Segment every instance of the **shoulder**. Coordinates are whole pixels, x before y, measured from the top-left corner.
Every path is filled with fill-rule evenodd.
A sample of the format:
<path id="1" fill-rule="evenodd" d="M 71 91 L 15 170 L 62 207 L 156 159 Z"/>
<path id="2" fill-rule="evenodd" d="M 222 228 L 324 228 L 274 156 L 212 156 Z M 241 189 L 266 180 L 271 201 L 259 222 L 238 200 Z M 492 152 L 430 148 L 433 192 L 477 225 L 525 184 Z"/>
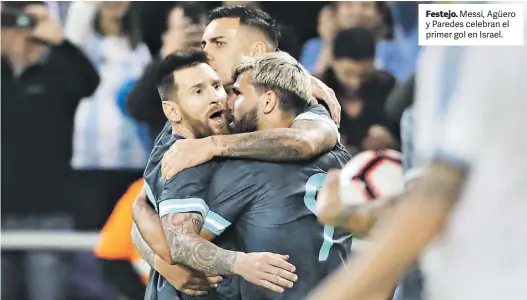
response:
<path id="1" fill-rule="evenodd" d="M 315 104 L 317 105 L 311 105 L 307 107 L 305 111 L 296 116 L 293 122 L 299 120 L 331 120 L 331 118 L 329 112 L 324 106 L 320 104 Z"/>

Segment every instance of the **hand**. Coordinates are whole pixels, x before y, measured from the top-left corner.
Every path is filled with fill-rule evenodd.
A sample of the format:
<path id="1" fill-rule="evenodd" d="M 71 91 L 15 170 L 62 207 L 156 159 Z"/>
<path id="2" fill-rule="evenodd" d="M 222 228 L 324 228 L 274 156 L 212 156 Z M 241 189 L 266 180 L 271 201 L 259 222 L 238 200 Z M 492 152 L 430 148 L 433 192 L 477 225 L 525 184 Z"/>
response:
<path id="1" fill-rule="evenodd" d="M 284 292 L 284 287 L 290 288 L 293 287 L 293 283 L 299 278 L 293 272 L 297 269 L 291 264 L 285 261 L 289 259 L 289 256 L 270 253 L 240 253 L 234 263 L 233 270 L 234 273 L 242 277 L 249 282 L 266 288 L 275 292 L 281 293 Z"/>
<path id="2" fill-rule="evenodd" d="M 163 58 L 170 54 L 179 50 L 189 49 L 190 47 L 199 46 L 201 38 L 203 32 L 203 28 L 198 25 L 188 25 L 176 30 L 175 29 L 165 32 L 162 37 L 163 45 L 160 53 Z"/>
<path id="3" fill-rule="evenodd" d="M 53 45 L 58 45 L 62 43 L 64 39 L 64 36 L 62 28 L 59 22 L 49 15 L 48 11 L 46 7 L 42 5 L 29 5 L 26 9 L 26 13 L 32 16 L 36 19 L 36 26 L 34 29 L 32 34 L 34 38 L 47 42 Z"/>
<path id="4" fill-rule="evenodd" d="M 341 106 L 333 90 L 324 83 L 319 79 L 311 75 L 312 91 L 314 97 L 319 99 L 323 101 L 327 104 L 331 114 L 333 120 L 336 122 L 337 126 L 340 126 L 341 116 Z"/>
<path id="5" fill-rule="evenodd" d="M 155 269 L 176 289 L 188 295 L 198 296 L 207 294 L 207 290 L 213 287 L 217 287 L 218 283 L 224 279 L 220 276 L 206 277 L 204 274 L 181 265 L 171 265 L 160 258 L 156 256 L 155 263 Z"/>
<path id="6" fill-rule="evenodd" d="M 214 157 L 212 141 L 210 138 L 204 138 L 200 139 L 185 139 L 179 140 L 167 151 L 165 153 L 162 160 L 162 178 L 170 179 L 182 170 L 202 164 L 209 161 Z"/>
<path id="7" fill-rule="evenodd" d="M 339 191 L 340 187 L 339 180 L 341 171 L 336 169 L 328 171 L 325 182 L 317 197 L 317 204 L 318 220 L 322 223 L 331 226 L 340 226 L 339 221 L 341 212 L 343 208 L 343 205 L 340 199 L 340 195 Z"/>
<path id="8" fill-rule="evenodd" d="M 184 10 L 177 7 L 171 15 L 169 22 L 169 27 L 162 37 L 163 45 L 160 53 L 163 58 L 172 53 L 179 50 L 183 50 L 195 46 L 199 46 L 204 29 L 202 25 L 195 24 L 188 18 L 184 16 Z"/>

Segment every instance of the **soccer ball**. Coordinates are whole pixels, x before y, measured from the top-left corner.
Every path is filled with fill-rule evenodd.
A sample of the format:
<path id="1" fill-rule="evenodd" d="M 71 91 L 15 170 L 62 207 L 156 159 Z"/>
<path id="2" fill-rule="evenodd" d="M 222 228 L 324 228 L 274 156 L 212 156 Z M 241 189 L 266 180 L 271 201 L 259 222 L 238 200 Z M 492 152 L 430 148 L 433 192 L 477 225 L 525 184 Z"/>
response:
<path id="1" fill-rule="evenodd" d="M 342 203 L 352 205 L 360 205 L 381 197 L 387 197 L 396 195 L 402 193 L 404 189 L 404 182 L 402 162 L 402 154 L 398 151 L 386 149 L 388 150 L 370 150 L 362 152 L 353 157 L 344 167 L 341 172 L 340 179 L 340 195 Z"/>

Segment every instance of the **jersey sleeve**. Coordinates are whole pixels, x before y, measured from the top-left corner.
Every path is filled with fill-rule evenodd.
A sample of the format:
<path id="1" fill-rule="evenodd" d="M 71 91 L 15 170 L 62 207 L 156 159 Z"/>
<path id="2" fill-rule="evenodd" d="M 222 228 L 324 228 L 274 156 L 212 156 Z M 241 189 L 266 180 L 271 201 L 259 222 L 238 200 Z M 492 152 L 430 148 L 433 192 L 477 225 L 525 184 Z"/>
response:
<path id="1" fill-rule="evenodd" d="M 336 131 L 339 142 L 340 142 L 340 136 L 337 125 L 335 123 L 332 119 L 328 111 L 324 106 L 320 104 L 315 104 L 317 105 L 312 105 L 308 107 L 305 111 L 293 119 L 292 123 L 299 120 L 303 120 L 320 121 L 326 122 L 328 124 Z"/>
<path id="2" fill-rule="evenodd" d="M 251 163 L 242 161 L 227 161 L 218 169 L 211 182 L 208 195 L 209 211 L 205 220 L 204 227 L 216 235 L 221 235 L 245 210 L 250 202 L 254 200 L 257 194 L 256 186 L 250 169 Z"/>
<path id="3" fill-rule="evenodd" d="M 208 206 L 205 201 L 209 184 L 216 165 L 214 161 L 209 163 L 183 170 L 166 183 L 157 201 L 158 212 L 161 217 L 168 214 L 174 213 L 197 212 L 201 214 L 205 218 L 209 210 Z"/>
<path id="4" fill-rule="evenodd" d="M 465 63 L 461 65 L 456 91 L 452 95 L 452 103 L 445 117 L 444 124 L 444 130 L 434 156 L 435 160 L 447 161 L 457 166 L 461 169 L 468 169 L 479 156 L 488 141 L 488 137 L 492 135 L 492 130 L 504 130 L 499 135 L 506 135 L 508 130 L 503 127 L 511 123 L 511 119 L 518 115 L 516 110 L 525 108 L 525 90 L 521 88 L 522 84 L 519 78 L 525 78 L 526 74 L 524 65 L 526 47 L 467 47 L 466 54 L 463 59 Z M 488 57 L 500 57 L 499 63 L 488 63 Z M 525 118 L 517 118 L 513 123 L 525 125 Z"/>

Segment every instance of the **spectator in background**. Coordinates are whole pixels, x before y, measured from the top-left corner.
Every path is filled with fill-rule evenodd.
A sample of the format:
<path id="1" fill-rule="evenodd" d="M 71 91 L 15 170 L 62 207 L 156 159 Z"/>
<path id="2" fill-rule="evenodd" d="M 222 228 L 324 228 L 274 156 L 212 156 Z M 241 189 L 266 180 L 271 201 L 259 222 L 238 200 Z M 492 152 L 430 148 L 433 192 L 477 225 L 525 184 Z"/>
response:
<path id="1" fill-rule="evenodd" d="M 139 41 L 138 30 L 135 26 L 130 2 L 125 1 L 117 2 L 74 2 L 71 6 L 66 25 L 66 33 L 69 38 L 84 50 L 100 73 L 101 77 L 101 83 L 92 98 L 83 99 L 76 115 L 75 126 L 74 154 L 72 162 L 73 167 L 80 170 L 121 169 L 142 169 L 146 163 L 147 152 L 138 134 L 138 126 L 134 120 L 126 116 L 120 111 L 117 101 L 117 96 L 122 87 L 130 82 L 136 80 L 150 60 L 150 56 L 147 47 Z"/>
<path id="2" fill-rule="evenodd" d="M 148 156 L 146 138 L 142 139 L 139 123 L 127 116 L 120 106 L 119 100 L 123 98 L 133 81 L 138 78 L 150 59 L 149 51 L 139 38 L 139 31 L 135 23 L 133 5 L 130 1 L 106 2 L 76 1 L 71 4 L 65 27 L 66 36 L 84 51 L 100 74 L 101 82 L 93 96 L 82 100 L 76 114 L 73 147 L 74 151 L 71 163 L 74 169 L 75 189 L 70 197 L 77 200 L 76 225 L 78 230 L 92 230 L 101 228 L 117 200 L 134 180 L 140 177 Z M 91 251 L 76 252 L 71 279 L 76 288 L 72 292 L 71 298 L 80 299 L 109 299 L 107 283 L 100 276 L 100 265 Z M 88 286 L 97 287 L 92 289 Z"/>
<path id="3" fill-rule="evenodd" d="M 175 51 L 185 49 L 194 46 L 199 46 L 204 29 L 206 14 L 206 9 L 201 3 L 195 2 L 183 2 L 177 4 L 171 9 L 167 15 L 166 22 L 166 30 L 162 37 L 163 44 L 159 54 L 155 53 L 156 57 L 150 62 L 126 99 L 126 106 L 129 112 L 137 121 L 146 123 L 148 126 L 150 139 L 148 140 L 151 144 L 163 127 L 166 121 L 161 105 L 156 83 L 158 65 L 165 56 Z"/>
<path id="4" fill-rule="evenodd" d="M 75 111 L 81 99 L 90 96 L 99 84 L 99 76 L 88 59 L 78 48 L 65 39 L 59 21 L 50 17 L 44 2 L 2 2 L 2 14 L 11 14 L 12 24 L 6 25 L 7 18 L 2 20 L 1 36 L 2 160 L 2 230 L 73 230 L 71 209 L 79 203 L 66 192 L 72 186 L 70 161 L 72 154 L 72 137 Z M 32 251 L 26 254 L 7 252 L 2 250 L 2 299 L 31 300 L 66 300 L 64 287 L 67 280 L 68 256 L 60 252 Z M 24 12 L 29 13 L 36 22 L 34 30 L 29 22 L 17 22 L 22 18 L 27 18 Z"/>
<path id="5" fill-rule="evenodd" d="M 319 16 L 318 24 L 318 30 L 320 38 L 311 40 L 306 43 L 302 51 L 301 60 L 302 64 L 311 72 L 317 74 L 323 73 L 330 63 L 332 50 L 332 41 L 337 31 L 347 29 L 359 27 L 364 27 L 372 32 L 376 41 L 376 47 L 375 66 L 380 69 L 387 71 L 398 79 L 405 79 L 408 75 L 408 71 L 402 72 L 400 70 L 405 62 L 401 55 L 398 44 L 394 42 L 393 21 L 389 7 L 386 2 L 377 1 L 344 1 L 331 4 L 323 8 Z"/>
<path id="6" fill-rule="evenodd" d="M 384 111 L 385 100 L 395 84 L 395 78 L 384 71 L 377 70 L 374 66 L 374 61 L 376 46 L 373 34 L 365 28 L 354 28 L 339 32 L 334 39 L 332 47 L 332 54 L 334 58 L 331 65 L 321 77 L 335 92 L 342 105 L 342 115 L 341 130 L 342 140 L 352 154 L 364 149 L 383 148 L 392 148 L 396 146 L 395 139 L 399 134 L 391 134 L 392 130 L 398 132 L 396 128 L 392 128 L 385 116 Z"/>
<path id="7" fill-rule="evenodd" d="M 138 30 L 134 25 L 133 12 L 130 2 L 89 2 L 79 1 L 71 4 L 65 28 L 66 35 L 86 53 L 100 74 L 101 82 L 95 94 L 81 102 L 75 118 L 74 149 L 72 165 L 76 172 L 77 189 L 75 195 L 80 201 L 77 219 L 79 228 L 92 230 L 101 227 L 116 201 L 131 183 L 140 176 L 148 155 L 146 143 L 141 138 L 138 124 L 120 110 L 118 102 L 119 93 L 138 77 L 151 58 L 146 46 L 139 41 Z"/>

